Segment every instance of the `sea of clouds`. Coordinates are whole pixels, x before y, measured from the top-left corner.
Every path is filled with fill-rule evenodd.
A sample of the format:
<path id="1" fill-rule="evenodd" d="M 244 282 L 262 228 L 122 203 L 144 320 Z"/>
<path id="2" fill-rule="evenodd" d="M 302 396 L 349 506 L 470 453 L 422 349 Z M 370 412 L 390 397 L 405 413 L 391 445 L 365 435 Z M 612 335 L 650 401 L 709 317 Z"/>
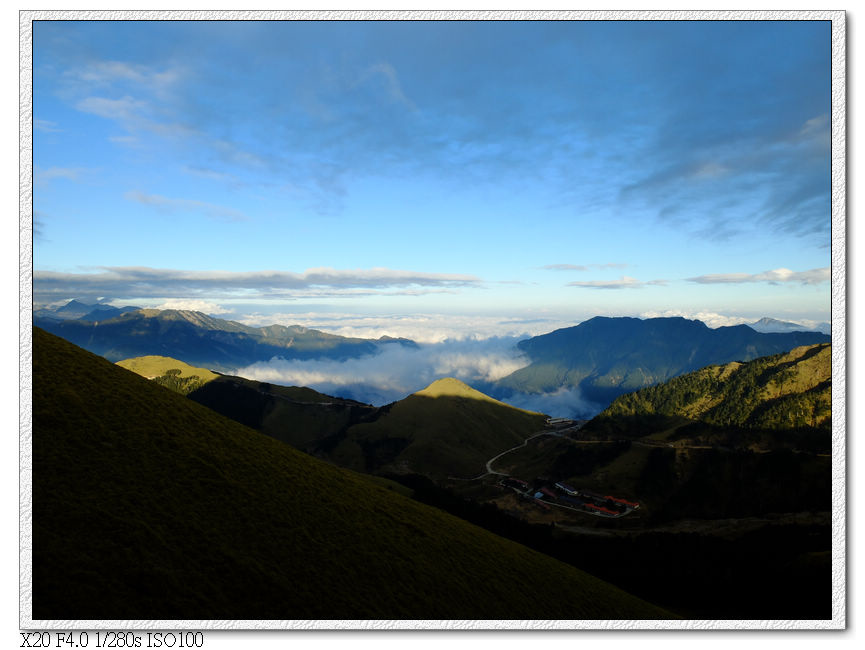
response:
<path id="1" fill-rule="evenodd" d="M 448 339 L 434 343 L 419 343 L 416 348 L 393 343 L 382 346 L 378 354 L 340 361 L 331 359 L 301 360 L 273 359 L 237 369 L 236 373 L 246 378 L 278 384 L 308 386 L 323 393 L 353 399 L 378 406 L 402 399 L 443 377 L 454 377 L 483 392 L 489 393 L 516 407 L 542 412 L 554 417 L 586 417 L 600 411 L 600 406 L 583 401 L 577 389 L 562 389 L 548 394 L 500 394 L 493 383 L 530 363 L 515 345 L 522 337 L 491 337 L 484 339 Z"/>
<path id="2" fill-rule="evenodd" d="M 553 392 L 538 394 L 509 392 L 496 386 L 495 382 L 530 363 L 517 347 L 518 341 L 560 328 L 577 325 L 580 321 L 549 314 L 509 317 L 490 315 L 411 314 L 375 315 L 311 311 L 303 313 L 250 313 L 230 318 L 254 327 L 271 324 L 300 325 L 343 336 L 376 339 L 385 336 L 410 339 L 418 344 L 415 348 L 394 343 L 383 345 L 379 354 L 341 361 L 329 359 L 309 360 L 289 360 L 278 358 L 237 369 L 235 374 L 252 379 L 285 385 L 309 386 L 321 392 L 379 406 L 401 399 L 443 377 L 454 377 L 481 391 L 519 408 L 545 413 L 553 417 L 590 418 L 606 406 L 586 400 L 578 389 L 563 387 Z M 640 313 L 641 318 L 679 316 L 701 320 L 712 328 L 751 322 L 756 318 L 705 312 L 669 311 Z"/>
<path id="3" fill-rule="evenodd" d="M 247 313 L 237 316 L 223 316 L 250 326 L 258 327 L 272 324 L 299 325 L 343 336 L 375 339 L 385 336 L 410 339 L 418 343 L 442 343 L 446 341 L 481 340 L 492 338 L 526 338 L 558 329 L 575 325 L 580 322 L 561 317 L 540 314 L 521 317 L 490 315 L 472 315 L 429 313 L 399 314 L 370 314 L 310 311 L 286 313 Z"/>
<path id="4" fill-rule="evenodd" d="M 393 343 L 382 346 L 378 354 L 343 360 L 328 359 L 294 360 L 275 358 L 267 362 L 259 362 L 237 370 L 239 375 L 255 380 L 281 384 L 309 386 L 319 391 L 378 405 L 401 399 L 443 377 L 455 377 L 470 385 L 489 384 L 528 364 L 528 360 L 515 349 L 516 339 L 497 337 L 483 340 L 449 340 L 437 343 L 421 343 L 415 348 Z"/>

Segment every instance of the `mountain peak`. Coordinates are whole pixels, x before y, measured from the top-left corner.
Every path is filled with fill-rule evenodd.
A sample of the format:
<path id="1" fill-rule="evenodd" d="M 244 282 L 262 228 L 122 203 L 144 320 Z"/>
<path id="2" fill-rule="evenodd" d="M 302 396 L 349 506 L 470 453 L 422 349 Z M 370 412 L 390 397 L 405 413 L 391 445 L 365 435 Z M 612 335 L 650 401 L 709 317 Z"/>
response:
<path id="1" fill-rule="evenodd" d="M 785 321 L 769 317 L 764 317 L 759 320 L 748 325 L 753 329 L 762 333 L 775 333 L 801 331 L 820 331 L 820 328 L 815 328 L 795 322 Z"/>
<path id="2" fill-rule="evenodd" d="M 415 393 L 415 395 L 427 397 L 465 397 L 490 401 L 495 401 L 490 397 L 472 388 L 463 382 L 453 377 L 447 377 L 436 380 L 422 390 Z"/>

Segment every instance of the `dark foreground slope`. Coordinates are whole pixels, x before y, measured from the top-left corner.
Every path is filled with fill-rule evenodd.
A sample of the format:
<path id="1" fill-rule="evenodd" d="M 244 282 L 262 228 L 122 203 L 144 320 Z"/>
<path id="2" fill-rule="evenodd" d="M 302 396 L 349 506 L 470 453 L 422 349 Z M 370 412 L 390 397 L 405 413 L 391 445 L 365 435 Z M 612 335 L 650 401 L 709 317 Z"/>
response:
<path id="1" fill-rule="evenodd" d="M 666 613 L 580 571 L 370 483 L 363 477 L 318 461 L 35 328 L 33 378 L 33 619 L 337 619 L 370 618 L 475 619 L 542 618 L 563 619 L 656 618 Z"/>

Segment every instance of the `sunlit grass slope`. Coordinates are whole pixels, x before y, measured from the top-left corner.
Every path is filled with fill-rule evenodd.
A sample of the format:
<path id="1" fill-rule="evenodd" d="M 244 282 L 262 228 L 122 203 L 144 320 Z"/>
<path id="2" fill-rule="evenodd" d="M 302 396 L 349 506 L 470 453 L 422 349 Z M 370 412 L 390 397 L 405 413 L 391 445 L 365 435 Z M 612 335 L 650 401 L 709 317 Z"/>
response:
<path id="1" fill-rule="evenodd" d="M 146 378 L 159 385 L 184 395 L 197 390 L 220 376 L 204 368 L 196 368 L 173 358 L 161 356 L 142 356 L 116 362 L 118 365 Z"/>
<path id="2" fill-rule="evenodd" d="M 589 430 L 617 417 L 642 415 L 685 418 L 719 426 L 735 426 L 771 429 L 788 429 L 806 427 L 828 429 L 831 424 L 831 344 L 798 347 L 786 353 L 763 357 L 744 363 L 735 362 L 721 366 L 710 366 L 673 379 L 663 384 L 643 389 L 619 398 L 587 426 Z"/>
<path id="3" fill-rule="evenodd" d="M 358 424 L 351 427 L 346 438 L 332 455 L 336 462 L 349 466 L 358 463 L 361 457 L 367 458 L 367 470 L 387 469 L 399 472 L 415 472 L 439 478 L 450 476 L 466 477 L 478 475 L 484 471 L 486 461 L 501 451 L 524 441 L 526 437 L 544 428 L 546 416 L 515 408 L 491 398 L 454 378 L 444 378 L 392 405 L 375 422 Z"/>
<path id="4" fill-rule="evenodd" d="M 118 365 L 137 374 L 147 378 L 158 377 L 173 369 L 180 369 L 180 377 L 190 377 L 197 376 L 206 382 L 215 379 L 218 375 L 207 369 L 192 366 L 184 362 L 170 357 L 149 355 L 122 360 L 117 362 Z"/>
<path id="5" fill-rule="evenodd" d="M 487 619 L 622 619 L 663 617 L 666 613 L 584 573 L 296 451 L 45 332 L 35 329 L 33 372 L 33 618 L 38 619 L 350 619 L 354 618 Z"/>

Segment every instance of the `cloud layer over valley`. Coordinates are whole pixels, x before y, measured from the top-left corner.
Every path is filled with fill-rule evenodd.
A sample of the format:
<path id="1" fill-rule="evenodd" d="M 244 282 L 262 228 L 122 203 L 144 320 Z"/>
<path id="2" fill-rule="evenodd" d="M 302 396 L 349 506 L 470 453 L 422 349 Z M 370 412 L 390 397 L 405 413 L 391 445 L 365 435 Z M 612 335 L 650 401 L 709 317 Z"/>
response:
<path id="1" fill-rule="evenodd" d="M 520 355 L 515 347 L 517 338 L 493 338 L 480 341 L 448 341 L 432 344 L 421 344 L 415 349 L 396 344 L 386 345 L 378 355 L 346 360 L 307 360 L 299 361 L 276 358 L 266 363 L 257 363 L 237 370 L 239 375 L 252 379 L 290 385 L 306 385 L 320 391 L 380 405 L 403 398 L 442 377 L 451 376 L 470 384 L 475 384 L 495 381 L 526 365 L 529 361 Z"/>
<path id="2" fill-rule="evenodd" d="M 411 348 L 396 344 L 386 345 L 378 355 L 345 360 L 287 360 L 279 358 L 237 369 L 237 374 L 250 379 L 285 385 L 304 385 L 327 394 L 354 399 L 379 406 L 404 398 L 443 377 L 454 377 L 484 392 L 494 392 L 492 383 L 527 365 L 530 361 L 516 349 L 517 337 L 496 337 L 482 340 L 448 340 L 438 343 L 427 343 Z M 577 390 L 561 389 L 554 393 L 533 395 L 515 393 L 501 400 L 514 406 L 542 412 L 554 416 L 572 416 L 598 412 L 601 408 L 583 401 Z"/>

